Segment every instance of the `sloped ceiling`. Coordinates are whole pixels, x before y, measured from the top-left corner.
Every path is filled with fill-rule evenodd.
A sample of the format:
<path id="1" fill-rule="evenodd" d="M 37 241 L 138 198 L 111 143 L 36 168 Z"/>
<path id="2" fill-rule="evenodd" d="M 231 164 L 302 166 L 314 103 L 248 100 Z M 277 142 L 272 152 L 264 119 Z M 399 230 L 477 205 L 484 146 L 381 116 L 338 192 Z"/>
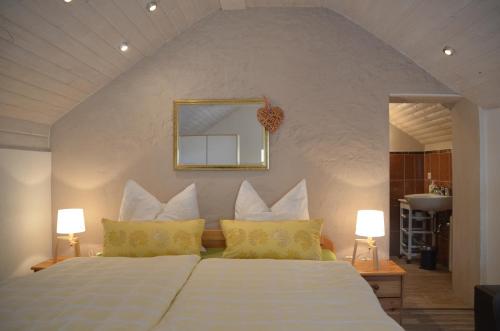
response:
<path id="1" fill-rule="evenodd" d="M 500 108 L 500 0 L 439 0 L 435 1 L 409 0 L 378 0 L 374 1 L 356 0 L 245 0 L 247 7 L 262 6 L 322 6 L 332 10 L 348 18 L 411 59 L 444 84 L 484 108 Z M 444 56 L 442 50 L 446 45 L 456 49 L 456 54 L 452 56 Z M 224 0 L 240 2 L 244 0 Z"/>
<path id="2" fill-rule="evenodd" d="M 495 108 L 500 107 L 500 39 L 500 0 L 442 0 L 436 1 L 404 0 L 400 1 L 388 0 L 367 1 L 327 0 L 327 7 L 345 16 L 384 41 L 409 58 L 446 85 L 484 108 Z M 446 44 L 456 50 L 456 54 L 452 56 L 444 56 L 442 50 Z"/>
<path id="3" fill-rule="evenodd" d="M 252 7 L 324 7 L 335 11 L 347 17 L 407 56 L 446 85 L 487 109 L 500 107 L 500 17 L 500 0 L 446 0 L 432 1 L 404 0 L 400 1 L 390 0 L 365 1 L 361 0 L 220 0 L 158 0 L 158 9 L 150 14 L 146 9 L 146 0 L 73 0 L 70 4 L 60 0 L 0 0 L 0 116 L 10 117 L 51 124 L 82 101 L 146 56 L 153 53 L 164 44 L 203 18 L 220 9 L 238 9 Z M 455 56 L 445 57 L 441 51 L 445 44 L 457 49 Z M 131 46 L 126 53 L 119 52 L 119 45 L 125 39 Z"/>
<path id="4" fill-rule="evenodd" d="M 220 9 L 219 0 L 160 0 L 158 8 L 155 12 L 149 13 L 146 8 L 146 0 L 74 0 L 68 4 L 62 0 L 0 0 L 0 116 L 10 117 L 43 123 L 52 124 L 67 112 L 146 56 L 153 54 L 158 48 L 203 18 Z M 118 49 L 122 41 L 127 41 L 130 46 L 128 52 L 122 52 Z"/>
<path id="5" fill-rule="evenodd" d="M 390 123 L 414 138 L 423 145 L 428 145 L 452 141 L 452 120 L 450 110 L 444 105 L 433 103 L 391 103 L 389 106 L 389 119 Z"/>

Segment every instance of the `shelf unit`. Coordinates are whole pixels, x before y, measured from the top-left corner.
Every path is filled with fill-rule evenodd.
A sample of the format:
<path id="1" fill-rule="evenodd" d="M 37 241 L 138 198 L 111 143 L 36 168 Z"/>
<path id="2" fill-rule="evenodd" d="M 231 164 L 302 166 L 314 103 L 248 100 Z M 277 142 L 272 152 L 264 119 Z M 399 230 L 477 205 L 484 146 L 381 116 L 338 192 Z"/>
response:
<path id="1" fill-rule="evenodd" d="M 431 214 L 421 211 L 412 210 L 407 201 L 403 199 L 399 199 L 400 205 L 400 257 L 406 257 L 408 263 L 411 263 L 412 258 L 417 257 L 423 247 L 430 246 L 434 246 L 436 241 L 435 232 L 435 218 Z"/>

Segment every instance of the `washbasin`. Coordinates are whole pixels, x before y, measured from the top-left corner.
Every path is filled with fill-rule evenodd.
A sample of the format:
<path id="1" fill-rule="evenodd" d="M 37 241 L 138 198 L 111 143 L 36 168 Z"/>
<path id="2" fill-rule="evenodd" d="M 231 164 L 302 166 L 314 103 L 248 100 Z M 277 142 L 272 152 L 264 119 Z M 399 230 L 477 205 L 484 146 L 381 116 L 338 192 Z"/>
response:
<path id="1" fill-rule="evenodd" d="M 435 194 L 425 193 L 427 194 L 413 194 L 405 195 L 405 198 L 408 202 L 410 206 L 413 210 L 418 210 L 438 212 L 452 209 L 452 197 Z"/>

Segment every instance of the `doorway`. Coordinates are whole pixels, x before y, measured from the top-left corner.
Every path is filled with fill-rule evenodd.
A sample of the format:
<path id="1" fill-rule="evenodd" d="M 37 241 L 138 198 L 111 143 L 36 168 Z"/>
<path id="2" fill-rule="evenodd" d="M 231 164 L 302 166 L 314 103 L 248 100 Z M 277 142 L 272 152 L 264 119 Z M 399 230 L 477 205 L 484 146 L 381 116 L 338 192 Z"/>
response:
<path id="1" fill-rule="evenodd" d="M 390 156 L 390 222 L 389 237 L 391 258 L 407 271 L 404 283 L 404 307 L 403 327 L 408 330 L 431 329 L 447 330 L 458 327 L 464 330 L 473 330 L 473 286 L 479 283 L 479 221 L 480 214 L 479 191 L 479 132 L 478 107 L 457 95 L 393 95 L 389 97 Z M 401 237 L 400 222 L 400 199 L 407 194 L 427 194 L 432 180 L 437 188 L 448 188 L 448 194 L 452 195 L 452 212 L 439 214 L 435 223 L 445 222 L 436 230 L 434 246 L 438 247 L 436 269 L 430 270 L 420 268 L 420 255 L 415 256 L 408 265 L 405 256 L 399 258 Z"/>
<path id="2" fill-rule="evenodd" d="M 449 268 L 451 251 L 451 225 L 452 165 L 452 124 L 451 111 L 447 106 L 440 103 L 403 103 L 389 103 L 390 144 L 390 255 L 402 257 L 409 263 L 422 256 L 437 260 L 441 267 Z M 412 210 L 414 199 L 404 198 L 410 195 L 427 193 L 440 195 L 442 203 L 448 202 L 448 206 L 437 206 L 440 210 L 433 210 L 417 206 L 418 210 Z M 420 254 L 426 250 L 433 252 Z"/>
<path id="3" fill-rule="evenodd" d="M 452 105 L 440 102 L 409 102 L 405 100 L 401 102 L 389 102 L 390 152 L 390 256 L 408 272 L 405 288 L 407 294 L 405 308 L 431 309 L 456 308 L 464 308 L 467 306 L 453 294 L 451 270 L 452 240 L 452 214 L 451 197 L 453 193 L 452 166 L 453 151 L 452 140 L 452 118 L 451 111 Z M 436 211 L 411 208 L 408 195 L 430 194 L 449 196 L 449 209 Z"/>

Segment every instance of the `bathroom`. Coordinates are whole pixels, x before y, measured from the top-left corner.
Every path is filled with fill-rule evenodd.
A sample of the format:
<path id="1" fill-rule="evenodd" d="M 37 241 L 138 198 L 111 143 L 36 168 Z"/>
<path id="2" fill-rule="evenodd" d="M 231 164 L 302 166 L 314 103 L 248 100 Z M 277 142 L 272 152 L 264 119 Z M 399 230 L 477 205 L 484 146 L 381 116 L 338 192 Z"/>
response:
<path id="1" fill-rule="evenodd" d="M 452 172 L 452 126 L 451 105 L 444 103 L 389 103 L 390 139 L 390 255 L 394 256 L 407 263 L 419 264 L 426 270 L 451 270 L 451 245 L 452 209 L 451 202 L 453 193 Z M 404 196 L 428 193 L 437 194 L 441 196 L 439 200 L 440 204 L 435 212 L 427 208 L 416 205 Z M 411 213 L 413 230 L 408 225 L 409 214 Z M 416 199 L 429 197 L 416 195 Z M 440 201 L 447 201 L 446 206 Z M 438 200 L 434 197 L 433 202 Z"/>

